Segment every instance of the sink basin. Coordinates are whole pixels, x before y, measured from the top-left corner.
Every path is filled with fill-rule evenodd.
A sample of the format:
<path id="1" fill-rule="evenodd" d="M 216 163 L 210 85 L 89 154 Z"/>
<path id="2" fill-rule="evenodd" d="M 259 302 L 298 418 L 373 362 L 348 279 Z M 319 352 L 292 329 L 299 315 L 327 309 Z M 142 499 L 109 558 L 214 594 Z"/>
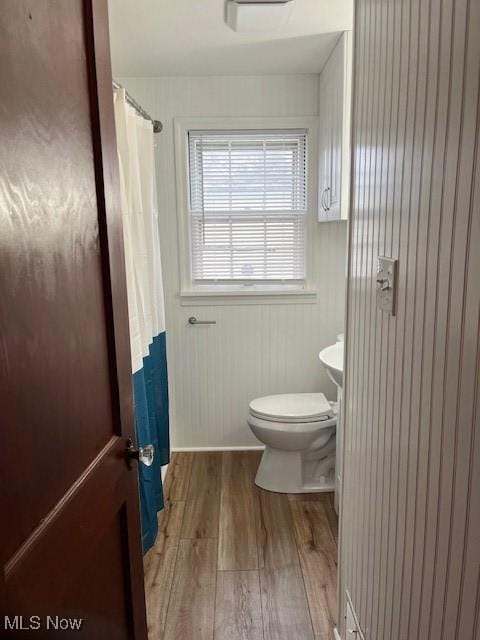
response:
<path id="1" fill-rule="evenodd" d="M 325 367 L 330 378 L 338 387 L 343 388 L 343 370 L 344 348 L 344 342 L 342 341 L 327 347 L 319 353 L 319 359 Z"/>

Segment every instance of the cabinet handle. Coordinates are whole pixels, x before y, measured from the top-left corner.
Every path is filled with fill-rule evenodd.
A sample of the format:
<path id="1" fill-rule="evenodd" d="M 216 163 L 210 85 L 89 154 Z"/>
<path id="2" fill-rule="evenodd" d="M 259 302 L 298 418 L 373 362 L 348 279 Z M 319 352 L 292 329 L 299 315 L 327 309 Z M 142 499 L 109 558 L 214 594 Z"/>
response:
<path id="1" fill-rule="evenodd" d="M 327 194 L 330 190 L 330 187 L 328 187 L 324 189 L 322 194 L 321 201 L 322 207 L 325 212 L 327 212 L 331 209 L 330 208 L 327 204 Z"/>
<path id="2" fill-rule="evenodd" d="M 325 203 L 325 197 L 326 189 L 324 189 L 321 196 L 321 204 L 322 208 L 324 211 L 325 212 L 327 211 Z"/>
<path id="3" fill-rule="evenodd" d="M 326 188 L 325 200 L 326 206 L 326 210 L 329 211 L 330 209 L 329 203 L 327 199 L 331 190 L 331 188 L 329 187 Z"/>

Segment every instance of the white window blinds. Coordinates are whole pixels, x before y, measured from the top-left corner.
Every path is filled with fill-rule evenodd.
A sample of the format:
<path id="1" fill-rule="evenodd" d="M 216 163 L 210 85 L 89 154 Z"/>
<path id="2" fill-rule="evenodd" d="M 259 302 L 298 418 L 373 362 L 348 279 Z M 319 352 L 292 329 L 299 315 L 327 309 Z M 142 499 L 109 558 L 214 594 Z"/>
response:
<path id="1" fill-rule="evenodd" d="M 306 129 L 297 130 L 229 131 L 190 131 L 188 135 L 189 151 L 191 241 L 192 259 L 192 280 L 197 283 L 218 281 L 301 282 L 305 277 L 305 216 L 307 205 L 306 151 Z"/>

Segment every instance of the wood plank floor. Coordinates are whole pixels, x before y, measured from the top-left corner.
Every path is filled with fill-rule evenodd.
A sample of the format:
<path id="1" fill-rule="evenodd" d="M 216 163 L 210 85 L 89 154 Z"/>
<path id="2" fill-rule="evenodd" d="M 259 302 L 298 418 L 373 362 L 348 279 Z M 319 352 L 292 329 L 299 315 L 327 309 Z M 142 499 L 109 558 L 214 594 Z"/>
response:
<path id="1" fill-rule="evenodd" d="M 159 532 L 156 543 L 144 559 L 149 640 L 331 640 L 336 623 L 337 519 L 333 506 L 333 494 L 286 495 L 267 492 L 255 486 L 254 479 L 261 452 L 239 452 L 215 453 L 174 453 L 164 484 L 165 508 L 159 515 Z"/>

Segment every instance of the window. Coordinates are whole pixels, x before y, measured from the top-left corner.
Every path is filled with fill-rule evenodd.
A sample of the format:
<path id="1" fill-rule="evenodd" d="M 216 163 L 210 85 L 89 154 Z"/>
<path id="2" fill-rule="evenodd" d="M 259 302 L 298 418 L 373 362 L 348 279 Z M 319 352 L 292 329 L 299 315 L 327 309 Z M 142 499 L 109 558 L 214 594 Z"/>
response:
<path id="1" fill-rule="evenodd" d="M 307 205 L 306 129 L 273 130 L 188 130 L 189 179 L 189 211 L 191 250 L 191 278 L 194 285 L 223 284 L 227 286 L 257 283 L 267 285 L 302 285 L 305 280 L 305 224 Z"/>

